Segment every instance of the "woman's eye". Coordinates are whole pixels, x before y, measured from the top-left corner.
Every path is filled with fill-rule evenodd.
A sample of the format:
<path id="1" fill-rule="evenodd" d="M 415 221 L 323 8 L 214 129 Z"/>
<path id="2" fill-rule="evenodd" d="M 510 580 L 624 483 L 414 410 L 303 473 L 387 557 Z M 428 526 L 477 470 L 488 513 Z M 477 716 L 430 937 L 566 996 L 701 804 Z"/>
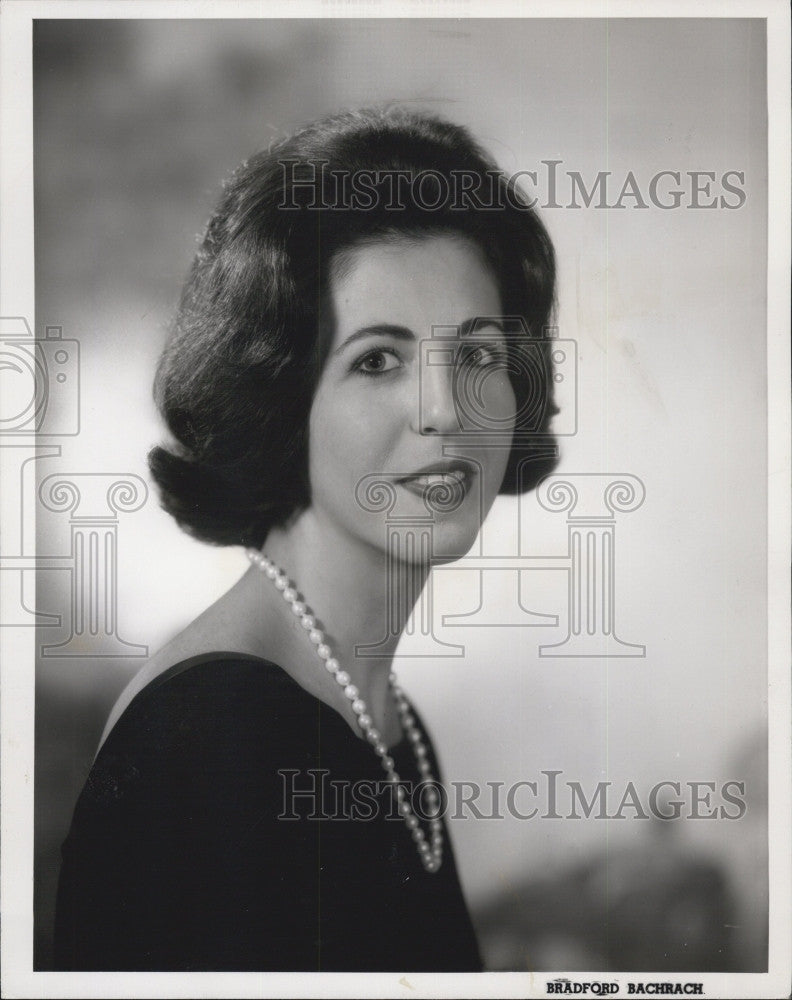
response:
<path id="1" fill-rule="evenodd" d="M 497 364 L 503 364 L 505 361 L 505 350 L 498 344 L 490 345 L 471 345 L 461 352 L 460 359 L 462 364 L 469 367 L 486 367 Z"/>
<path id="2" fill-rule="evenodd" d="M 363 374 L 375 376 L 386 373 L 395 369 L 400 366 L 400 361 L 394 352 L 384 349 L 377 349 L 368 352 L 356 362 L 355 368 Z"/>

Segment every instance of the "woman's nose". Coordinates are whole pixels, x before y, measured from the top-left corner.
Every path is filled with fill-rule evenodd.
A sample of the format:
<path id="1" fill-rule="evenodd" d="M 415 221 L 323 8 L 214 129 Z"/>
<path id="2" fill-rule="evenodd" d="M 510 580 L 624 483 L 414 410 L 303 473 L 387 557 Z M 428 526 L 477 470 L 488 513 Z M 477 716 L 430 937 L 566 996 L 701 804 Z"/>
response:
<path id="1" fill-rule="evenodd" d="M 434 434 L 441 435 L 458 432 L 460 427 L 455 398 L 454 364 L 432 363 L 437 359 L 423 360 L 419 375 L 419 399 L 417 427 L 418 432 L 425 435 Z"/>

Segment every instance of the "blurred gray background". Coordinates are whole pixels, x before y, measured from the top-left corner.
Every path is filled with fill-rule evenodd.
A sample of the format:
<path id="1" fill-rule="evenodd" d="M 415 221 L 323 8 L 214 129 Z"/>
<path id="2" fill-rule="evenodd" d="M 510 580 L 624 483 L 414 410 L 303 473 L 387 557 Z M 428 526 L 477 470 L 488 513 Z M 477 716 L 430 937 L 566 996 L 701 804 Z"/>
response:
<path id="1" fill-rule="evenodd" d="M 134 473 L 148 480 L 144 454 L 161 436 L 149 393 L 153 371 L 198 234 L 218 194 L 220 180 L 246 156 L 310 119 L 345 107 L 394 102 L 429 108 L 470 127 L 506 170 L 542 170 L 541 160 L 557 159 L 590 182 L 604 169 L 620 181 L 630 169 L 644 185 L 659 170 L 745 171 L 746 203 L 738 210 L 544 210 L 559 257 L 559 333 L 579 344 L 578 434 L 564 441 L 560 472 L 632 472 L 646 484 L 647 503 L 619 523 L 617 620 L 622 638 L 647 645 L 645 659 L 540 660 L 536 647 L 565 635 L 565 585 L 556 573 L 522 574 L 524 606 L 562 615 L 557 629 L 449 629 L 467 649 L 463 660 L 397 662 L 400 675 L 429 722 L 449 781 L 536 781 L 542 769 L 559 769 L 590 792 L 600 780 L 647 789 L 656 781 L 745 781 L 748 811 L 739 821 L 452 821 L 460 873 L 491 969 L 759 970 L 766 967 L 767 847 L 766 805 L 765 296 L 766 131 L 764 22 L 743 20 L 292 20 L 244 21 L 38 21 L 34 29 L 36 333 L 53 324 L 81 343 L 81 434 L 60 440 L 62 456 L 38 460 L 38 473 Z M 36 968 L 47 968 L 60 847 L 109 709 L 142 658 L 46 657 L 36 665 Z M 205 547 L 182 535 L 159 509 L 153 492 L 140 511 L 120 516 L 118 532 L 118 630 L 123 639 L 155 650 L 231 584 L 246 566 L 242 552 Z M 565 519 L 545 513 L 530 497 L 499 500 L 487 526 L 489 553 L 515 552 L 519 516 L 525 554 L 564 553 Z M 64 615 L 64 626 L 39 629 L 39 642 L 56 643 L 69 637 L 69 574 L 44 570 L 38 574 L 37 607 Z M 474 609 L 476 596 L 469 574 L 446 572 L 437 583 L 437 614 Z M 69 553 L 69 518 L 38 506 L 38 554 Z M 495 582 L 505 603 L 515 579 Z"/>

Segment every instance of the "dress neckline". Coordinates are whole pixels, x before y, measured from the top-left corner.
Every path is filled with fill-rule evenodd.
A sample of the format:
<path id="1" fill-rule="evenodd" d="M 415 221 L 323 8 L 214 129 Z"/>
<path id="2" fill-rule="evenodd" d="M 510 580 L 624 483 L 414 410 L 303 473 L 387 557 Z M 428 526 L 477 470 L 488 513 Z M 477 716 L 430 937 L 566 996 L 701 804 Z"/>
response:
<path id="1" fill-rule="evenodd" d="M 193 655 L 147 675 L 148 664 L 144 665 L 126 686 L 112 708 L 95 753 L 95 760 L 116 725 L 133 705 L 157 688 L 192 668 L 208 662 L 219 661 L 255 662 L 274 669 L 282 679 L 299 691 L 302 696 L 318 704 L 332 715 L 347 731 L 351 738 L 364 745 L 368 745 L 364 735 L 356 734 L 342 714 L 338 710 L 304 688 L 279 664 L 258 655 L 236 651 L 224 651 L 216 650 Z M 388 747 L 388 752 L 402 754 L 407 737 L 403 730 L 400 739 Z"/>

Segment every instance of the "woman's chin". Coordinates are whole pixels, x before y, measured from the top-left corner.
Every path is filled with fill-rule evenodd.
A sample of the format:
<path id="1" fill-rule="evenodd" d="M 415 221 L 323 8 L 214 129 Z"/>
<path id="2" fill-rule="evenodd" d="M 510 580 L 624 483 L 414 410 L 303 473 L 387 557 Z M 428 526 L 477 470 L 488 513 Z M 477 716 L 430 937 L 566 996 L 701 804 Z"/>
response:
<path id="1" fill-rule="evenodd" d="M 432 530 L 431 561 L 433 565 L 444 565 L 461 559 L 472 549 L 480 532 L 480 524 L 478 519 L 472 519 L 467 523 L 463 520 L 456 520 L 451 517 L 436 521 Z"/>

